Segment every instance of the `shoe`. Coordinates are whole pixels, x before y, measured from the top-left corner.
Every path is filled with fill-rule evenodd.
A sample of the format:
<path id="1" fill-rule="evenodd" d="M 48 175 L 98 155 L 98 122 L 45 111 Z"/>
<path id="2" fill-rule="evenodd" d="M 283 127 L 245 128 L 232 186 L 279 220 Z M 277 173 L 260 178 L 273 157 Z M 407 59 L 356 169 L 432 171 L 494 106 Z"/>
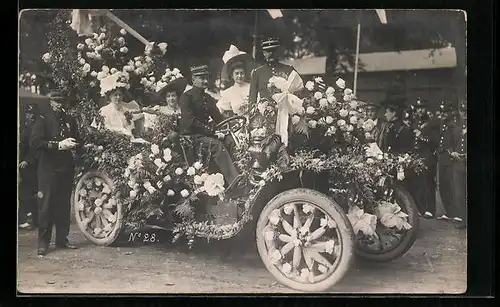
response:
<path id="1" fill-rule="evenodd" d="M 30 211 L 28 214 L 27 212 L 27 217 L 31 217 L 32 215 L 32 213 Z"/>
<path id="2" fill-rule="evenodd" d="M 444 214 L 436 218 L 438 220 L 447 220 L 451 219 L 448 217 Z"/>
<path id="3" fill-rule="evenodd" d="M 43 256 L 42 257 L 46 255 L 47 253 L 48 248 L 45 246 L 42 246 L 38 247 L 37 255 L 39 256 Z"/>
<path id="4" fill-rule="evenodd" d="M 25 223 L 19 225 L 19 228 L 22 229 L 30 229 L 31 227 L 31 225 L 29 223 L 25 222 Z"/>
<path id="5" fill-rule="evenodd" d="M 434 217 L 433 214 L 427 211 L 424 213 L 424 218 L 426 218 L 430 219 Z"/>
<path id="6" fill-rule="evenodd" d="M 73 245 L 72 245 L 67 241 L 64 243 L 60 244 L 56 244 L 57 249 L 58 248 L 65 249 L 77 249 L 77 247 Z"/>
<path id="7" fill-rule="evenodd" d="M 462 219 L 458 217 L 454 217 L 453 220 L 455 222 L 457 222 L 460 223 L 464 221 Z"/>

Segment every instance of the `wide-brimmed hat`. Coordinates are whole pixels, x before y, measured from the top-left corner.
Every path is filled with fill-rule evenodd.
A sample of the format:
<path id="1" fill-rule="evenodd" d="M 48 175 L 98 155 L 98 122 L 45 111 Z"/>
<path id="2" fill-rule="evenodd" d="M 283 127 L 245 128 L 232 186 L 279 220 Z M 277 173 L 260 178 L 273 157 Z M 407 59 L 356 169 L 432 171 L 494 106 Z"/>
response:
<path id="1" fill-rule="evenodd" d="M 167 92 L 174 92 L 179 96 L 183 93 L 186 87 L 188 82 L 187 82 L 186 78 L 182 77 L 175 79 L 174 80 L 167 83 L 162 83 L 158 82 L 157 85 L 156 91 L 156 95 L 158 99 L 163 99 Z"/>
<path id="2" fill-rule="evenodd" d="M 59 91 L 53 91 L 49 92 L 48 95 L 47 95 L 49 99 L 55 101 L 59 101 L 66 100 L 67 97 L 61 92 Z"/>
<path id="3" fill-rule="evenodd" d="M 279 39 L 275 38 L 269 38 L 262 41 L 262 49 L 267 51 L 270 50 L 274 50 L 280 47 L 281 45 Z"/>
<path id="4" fill-rule="evenodd" d="M 101 78 L 100 85 L 101 90 L 100 92 L 101 96 L 104 96 L 109 93 L 118 88 L 127 89 L 131 88 L 130 87 L 129 82 L 129 77 L 128 73 L 122 72 L 117 72 L 115 73 L 110 75 L 102 79 Z"/>
<path id="5" fill-rule="evenodd" d="M 226 81 L 231 79 L 231 75 L 233 67 L 238 63 L 241 63 L 244 67 L 246 73 L 249 73 L 253 68 L 254 64 L 254 60 L 252 56 L 245 52 L 239 50 L 235 45 L 231 45 L 229 49 L 224 54 L 222 58 L 224 64 L 222 68 L 221 75 L 221 79 Z"/>
<path id="6" fill-rule="evenodd" d="M 191 75 L 194 76 L 201 76 L 208 75 L 209 73 L 208 65 L 195 65 L 197 66 L 192 66 L 190 67 Z"/>

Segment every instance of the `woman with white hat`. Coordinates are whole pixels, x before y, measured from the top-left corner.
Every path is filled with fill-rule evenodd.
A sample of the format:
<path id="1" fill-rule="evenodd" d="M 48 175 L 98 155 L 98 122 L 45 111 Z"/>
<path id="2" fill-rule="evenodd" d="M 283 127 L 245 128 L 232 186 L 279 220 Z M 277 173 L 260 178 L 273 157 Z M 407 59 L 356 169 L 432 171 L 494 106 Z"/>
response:
<path id="1" fill-rule="evenodd" d="M 233 85 L 227 89 L 221 92 L 221 97 L 216 105 L 224 115 L 244 115 L 248 108 L 248 98 L 250 86 L 249 82 L 247 82 L 249 73 L 253 67 L 254 63 L 253 58 L 245 52 L 241 51 L 235 46 L 231 45 L 229 49 L 224 54 L 222 59 L 224 63 L 221 74 L 222 79 L 233 81 Z"/>

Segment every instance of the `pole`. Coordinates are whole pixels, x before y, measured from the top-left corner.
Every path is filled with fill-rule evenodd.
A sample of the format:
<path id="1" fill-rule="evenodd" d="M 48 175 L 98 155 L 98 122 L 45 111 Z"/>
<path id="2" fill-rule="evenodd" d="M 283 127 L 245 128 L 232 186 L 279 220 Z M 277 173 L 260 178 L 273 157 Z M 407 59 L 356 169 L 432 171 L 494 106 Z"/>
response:
<path id="1" fill-rule="evenodd" d="M 357 32 L 356 51 L 355 63 L 354 76 L 354 88 L 353 90 L 355 97 L 357 93 L 357 83 L 358 71 L 359 59 L 359 55 L 360 39 L 361 25 L 360 21 L 358 21 L 357 28 Z"/>
<path id="2" fill-rule="evenodd" d="M 113 21 L 118 25 L 124 29 L 133 36 L 145 45 L 147 46 L 151 43 L 150 42 L 136 31 L 127 24 L 120 19 L 109 11 L 107 10 L 106 9 L 105 14 L 106 16 Z"/>
<path id="3" fill-rule="evenodd" d="M 255 17 L 254 31 L 253 40 L 253 46 L 252 55 L 255 60 L 256 60 L 257 56 L 258 36 L 257 37 L 258 32 L 258 10 L 256 10 Z"/>

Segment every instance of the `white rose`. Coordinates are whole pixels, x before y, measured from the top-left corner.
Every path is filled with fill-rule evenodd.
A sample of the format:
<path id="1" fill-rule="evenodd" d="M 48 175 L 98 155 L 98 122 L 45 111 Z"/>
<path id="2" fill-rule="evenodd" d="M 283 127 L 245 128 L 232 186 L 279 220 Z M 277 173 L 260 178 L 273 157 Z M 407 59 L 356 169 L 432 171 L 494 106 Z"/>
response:
<path id="1" fill-rule="evenodd" d="M 98 73 L 96 71 L 92 71 L 91 74 L 92 77 L 97 77 Z"/>
<path id="2" fill-rule="evenodd" d="M 309 114 L 314 114 L 315 110 L 315 108 L 310 106 L 311 107 L 307 107 L 306 113 Z"/>
<path id="3" fill-rule="evenodd" d="M 101 70 L 104 72 L 108 73 L 110 70 L 108 66 L 104 65 L 105 66 L 102 66 Z"/>
<path id="4" fill-rule="evenodd" d="M 334 92 L 335 94 L 335 89 L 333 87 L 329 87 L 325 90 L 327 91 L 325 92 L 327 96 L 333 96 Z"/>
<path id="5" fill-rule="evenodd" d="M 151 149 L 151 151 L 154 155 L 158 155 L 160 152 L 159 146 L 156 144 L 152 144 Z"/>
<path id="6" fill-rule="evenodd" d="M 163 178 L 163 182 L 167 183 L 167 182 L 171 181 L 171 177 L 168 175 L 167 175 Z"/>
<path id="7" fill-rule="evenodd" d="M 151 76 L 149 80 L 152 82 L 155 82 L 156 80 L 156 79 L 153 75 L 152 78 Z"/>
<path id="8" fill-rule="evenodd" d="M 367 164 L 373 164 L 375 161 L 371 158 L 369 158 L 366 160 Z"/>
<path id="9" fill-rule="evenodd" d="M 91 87 L 95 87 L 97 85 L 95 81 L 91 81 L 90 84 Z"/>
<path id="10" fill-rule="evenodd" d="M 86 40 L 85 38 L 85 42 L 87 45 L 91 45 L 93 42 L 93 40 L 91 38 L 87 38 Z"/>
<path id="11" fill-rule="evenodd" d="M 224 190 L 224 179 L 222 174 L 218 173 L 217 174 L 213 174 L 208 176 L 208 177 L 205 181 L 204 186 L 206 193 L 210 196 L 216 196 L 223 192 Z"/>
<path id="12" fill-rule="evenodd" d="M 172 160 L 172 156 L 170 155 L 164 155 L 163 158 L 166 162 L 170 162 Z"/>
<path id="13" fill-rule="evenodd" d="M 300 121 L 300 117 L 296 115 L 293 115 L 292 118 L 292 122 L 294 125 L 298 123 Z"/>
<path id="14" fill-rule="evenodd" d="M 322 98 L 322 100 L 321 98 L 319 102 L 320 106 L 320 107 L 325 108 L 328 106 L 328 100 L 326 98 Z"/>
<path id="15" fill-rule="evenodd" d="M 132 192 L 131 190 L 129 194 L 130 198 L 134 199 L 135 197 L 136 199 L 137 194 L 138 193 L 134 190 L 132 190 Z"/>
<path id="16" fill-rule="evenodd" d="M 307 90 L 312 91 L 314 88 L 314 82 L 310 81 L 308 81 L 305 86 Z"/>
<path id="17" fill-rule="evenodd" d="M 189 196 L 189 192 L 185 189 L 184 188 L 181 192 L 181 196 L 184 197 L 188 197 Z"/>
<path id="18" fill-rule="evenodd" d="M 352 100 L 349 105 L 351 105 L 349 106 L 353 109 L 357 108 L 358 104 L 358 101 L 354 100 Z"/>
<path id="19" fill-rule="evenodd" d="M 163 155 L 171 155 L 172 153 L 171 149 L 169 148 L 165 148 L 163 151 Z"/>
<path id="20" fill-rule="evenodd" d="M 198 185 L 201 185 L 203 182 L 203 180 L 201 176 L 197 175 L 195 175 L 194 178 L 194 183 Z"/>
<path id="21" fill-rule="evenodd" d="M 178 68 L 174 68 L 172 72 L 172 73 L 176 75 L 180 73 L 180 70 Z"/>
<path id="22" fill-rule="evenodd" d="M 363 124 L 363 126 L 362 126 L 364 130 L 368 132 L 372 130 L 373 129 L 375 125 L 373 120 L 370 119 L 366 120 Z"/>
<path id="23" fill-rule="evenodd" d="M 120 50 L 121 53 L 127 53 L 128 52 L 128 48 L 126 47 L 121 47 Z"/>
<path id="24" fill-rule="evenodd" d="M 142 63 L 141 61 L 137 61 L 133 64 L 137 67 L 139 67 L 143 64 Z"/>
<path id="25" fill-rule="evenodd" d="M 346 123 L 346 121 L 342 119 L 341 119 L 337 121 L 337 125 L 340 127 L 344 126 Z"/>
<path id="26" fill-rule="evenodd" d="M 46 53 L 42 56 L 42 60 L 45 62 L 46 62 L 50 61 L 51 57 L 50 53 Z"/>
<path id="27" fill-rule="evenodd" d="M 332 124 L 334 120 L 333 117 L 329 116 L 328 115 L 325 119 L 325 122 L 328 124 Z"/>
<path id="28" fill-rule="evenodd" d="M 127 33 L 127 31 L 126 30 L 122 28 L 120 31 L 121 35 L 126 35 Z"/>
<path id="29" fill-rule="evenodd" d="M 196 170 L 200 170 L 203 166 L 204 165 L 200 162 L 198 161 L 194 163 L 193 166 Z"/>
<path id="30" fill-rule="evenodd" d="M 352 96 L 350 95 L 345 95 L 344 94 L 343 99 L 345 102 L 350 102 L 352 98 Z"/>
<path id="31" fill-rule="evenodd" d="M 125 43 L 125 39 L 123 37 L 119 37 L 117 40 L 120 45 L 123 46 Z"/>
<path id="32" fill-rule="evenodd" d="M 84 65 L 86 63 L 85 59 L 81 58 L 79 61 L 79 64 Z"/>
<path id="33" fill-rule="evenodd" d="M 345 117 L 349 114 L 347 110 L 343 109 L 342 108 L 339 112 L 339 114 L 341 117 Z"/>
<path id="34" fill-rule="evenodd" d="M 154 163 L 158 168 L 162 167 L 163 163 L 161 160 L 161 159 L 158 158 L 154 160 Z"/>
<path id="35" fill-rule="evenodd" d="M 79 50 L 83 50 L 85 46 L 83 45 L 85 44 L 80 43 L 77 45 L 77 49 Z"/>
<path id="36" fill-rule="evenodd" d="M 351 89 L 347 88 L 344 90 L 344 95 L 349 95 L 353 94 L 353 91 Z"/>
<path id="37" fill-rule="evenodd" d="M 174 196 L 175 194 L 176 193 L 172 190 L 170 188 L 167 192 L 167 195 L 170 196 Z"/>
<path id="38" fill-rule="evenodd" d="M 183 173 L 183 169 L 182 168 L 178 168 L 175 170 L 175 174 L 180 175 L 184 174 Z"/>
<path id="39" fill-rule="evenodd" d="M 336 128 L 335 126 L 330 126 L 326 132 L 325 135 L 330 136 L 330 135 L 334 135 L 335 134 L 337 129 Z"/>
<path id="40" fill-rule="evenodd" d="M 350 119 L 350 123 L 354 125 L 356 125 L 358 121 L 358 120 L 357 116 L 351 116 Z"/>
<path id="41" fill-rule="evenodd" d="M 343 78 L 338 78 L 336 82 L 336 84 L 339 88 L 344 89 L 346 84 L 345 85 L 345 80 L 341 79 Z"/>
<path id="42" fill-rule="evenodd" d="M 189 167 L 187 171 L 187 175 L 191 176 L 195 175 L 196 171 L 194 167 Z"/>
<path id="43" fill-rule="evenodd" d="M 327 96 L 327 101 L 332 104 L 336 102 L 337 100 L 335 96 L 331 95 L 332 96 Z"/>
<path id="44" fill-rule="evenodd" d="M 82 69 L 83 69 L 83 71 L 87 73 L 90 72 L 91 68 L 90 64 L 86 63 L 85 63 Z"/>
<path id="45" fill-rule="evenodd" d="M 314 128 L 312 129 L 316 128 L 317 124 L 318 124 L 317 121 L 314 120 L 310 120 L 308 123 L 309 127 Z"/>
<path id="46" fill-rule="evenodd" d="M 348 132 L 352 132 L 354 129 L 353 125 L 349 125 L 348 124 L 347 129 Z"/>
<path id="47" fill-rule="evenodd" d="M 314 82 L 320 83 L 324 82 L 323 81 L 322 77 L 317 77 L 313 79 L 316 81 Z"/>
<path id="48" fill-rule="evenodd" d="M 115 68 L 111 68 L 110 73 L 113 74 L 117 72 L 118 70 Z"/>
<path id="49" fill-rule="evenodd" d="M 314 95 L 314 98 L 317 100 L 321 100 L 319 99 L 323 98 L 323 94 L 321 92 L 317 91 Z"/>

